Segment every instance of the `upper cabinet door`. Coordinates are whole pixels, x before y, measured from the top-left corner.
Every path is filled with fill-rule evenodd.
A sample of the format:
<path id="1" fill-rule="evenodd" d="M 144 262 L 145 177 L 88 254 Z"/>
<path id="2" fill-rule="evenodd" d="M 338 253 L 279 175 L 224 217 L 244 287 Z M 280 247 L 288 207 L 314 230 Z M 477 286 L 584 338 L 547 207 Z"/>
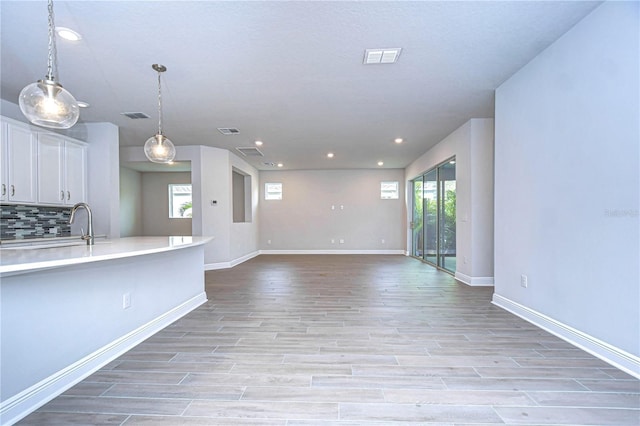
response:
<path id="1" fill-rule="evenodd" d="M 6 200 L 13 202 L 21 202 L 32 203 L 37 201 L 36 187 L 37 165 L 37 153 L 36 136 L 28 127 L 24 127 L 10 123 L 5 123 L 6 136 L 3 139 L 6 156 L 3 160 L 7 162 L 2 164 L 3 169 L 6 165 L 6 184 Z"/>
<path id="2" fill-rule="evenodd" d="M 65 147 L 65 200 L 67 204 L 73 204 L 87 201 L 86 193 L 87 181 L 87 175 L 86 171 L 87 163 L 87 149 L 85 145 L 72 142 L 66 140 Z"/>
<path id="3" fill-rule="evenodd" d="M 86 201 L 86 145 L 70 141 L 59 135 L 40 133 L 38 137 L 38 202 L 43 204 L 72 205 L 78 202 Z"/>
<path id="4" fill-rule="evenodd" d="M 41 133 L 38 136 L 38 202 L 46 204 L 64 204 L 66 196 L 63 184 L 63 174 L 64 166 L 63 162 L 64 148 L 65 143 L 64 139 L 56 135 Z"/>

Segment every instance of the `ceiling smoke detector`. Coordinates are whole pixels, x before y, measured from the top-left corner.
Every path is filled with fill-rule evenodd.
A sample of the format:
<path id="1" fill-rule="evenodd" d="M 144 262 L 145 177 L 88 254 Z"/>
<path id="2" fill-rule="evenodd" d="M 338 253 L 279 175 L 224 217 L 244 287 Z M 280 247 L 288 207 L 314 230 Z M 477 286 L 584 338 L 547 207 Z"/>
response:
<path id="1" fill-rule="evenodd" d="M 240 133 L 238 128 L 217 128 L 217 130 L 221 132 L 224 135 L 235 135 Z"/>
<path id="2" fill-rule="evenodd" d="M 372 64 L 390 64 L 396 62 L 401 52 L 402 48 L 386 48 L 384 49 L 366 49 L 363 62 L 365 65 Z"/>

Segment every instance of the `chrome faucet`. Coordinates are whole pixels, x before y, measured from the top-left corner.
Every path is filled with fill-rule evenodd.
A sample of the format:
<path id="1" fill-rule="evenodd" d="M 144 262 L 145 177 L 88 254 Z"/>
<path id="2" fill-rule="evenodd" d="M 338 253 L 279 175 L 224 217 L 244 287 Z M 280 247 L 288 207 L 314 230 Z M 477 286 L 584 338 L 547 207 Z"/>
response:
<path id="1" fill-rule="evenodd" d="M 88 223 L 88 229 L 87 234 L 82 233 L 81 239 L 87 241 L 87 245 L 94 245 L 94 238 L 92 220 L 92 213 L 89 205 L 83 202 L 81 202 L 76 204 L 72 207 L 70 216 L 69 223 L 72 224 L 74 219 L 75 213 L 81 207 L 85 209 L 87 213 Z"/>

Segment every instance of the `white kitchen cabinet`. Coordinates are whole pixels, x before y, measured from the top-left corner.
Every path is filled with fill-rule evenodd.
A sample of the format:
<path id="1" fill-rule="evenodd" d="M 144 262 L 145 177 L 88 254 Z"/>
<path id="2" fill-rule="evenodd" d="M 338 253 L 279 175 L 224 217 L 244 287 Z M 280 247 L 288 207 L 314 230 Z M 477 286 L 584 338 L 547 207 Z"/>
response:
<path id="1" fill-rule="evenodd" d="M 86 163 L 86 145 L 56 134 L 38 133 L 38 204 L 71 205 L 86 200 Z"/>
<path id="2" fill-rule="evenodd" d="M 65 179 L 67 195 L 67 204 L 74 204 L 87 201 L 87 147 L 85 144 L 74 142 L 67 140 L 65 143 Z"/>
<path id="3" fill-rule="evenodd" d="M 37 138 L 35 133 L 31 131 L 30 127 L 17 122 L 11 122 L 2 118 L 0 161 L 0 201 L 15 203 L 33 203 L 37 201 L 36 185 L 37 181 Z"/>

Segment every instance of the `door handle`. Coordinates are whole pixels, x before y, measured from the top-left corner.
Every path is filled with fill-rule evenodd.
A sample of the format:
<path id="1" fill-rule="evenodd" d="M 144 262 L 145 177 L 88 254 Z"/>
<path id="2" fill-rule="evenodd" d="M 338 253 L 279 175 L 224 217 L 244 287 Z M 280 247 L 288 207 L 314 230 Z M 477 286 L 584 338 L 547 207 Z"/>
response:
<path id="1" fill-rule="evenodd" d="M 2 184 L 2 196 L 6 195 L 6 184 Z"/>
<path id="2" fill-rule="evenodd" d="M 14 196 L 15 194 L 15 187 L 12 183 L 11 188 L 11 194 L 9 195 Z"/>
<path id="3" fill-rule="evenodd" d="M 67 201 L 71 200 L 70 199 L 70 191 L 67 191 Z"/>
<path id="4" fill-rule="evenodd" d="M 61 196 L 60 200 L 64 201 L 64 191 L 62 191 L 60 192 Z"/>

